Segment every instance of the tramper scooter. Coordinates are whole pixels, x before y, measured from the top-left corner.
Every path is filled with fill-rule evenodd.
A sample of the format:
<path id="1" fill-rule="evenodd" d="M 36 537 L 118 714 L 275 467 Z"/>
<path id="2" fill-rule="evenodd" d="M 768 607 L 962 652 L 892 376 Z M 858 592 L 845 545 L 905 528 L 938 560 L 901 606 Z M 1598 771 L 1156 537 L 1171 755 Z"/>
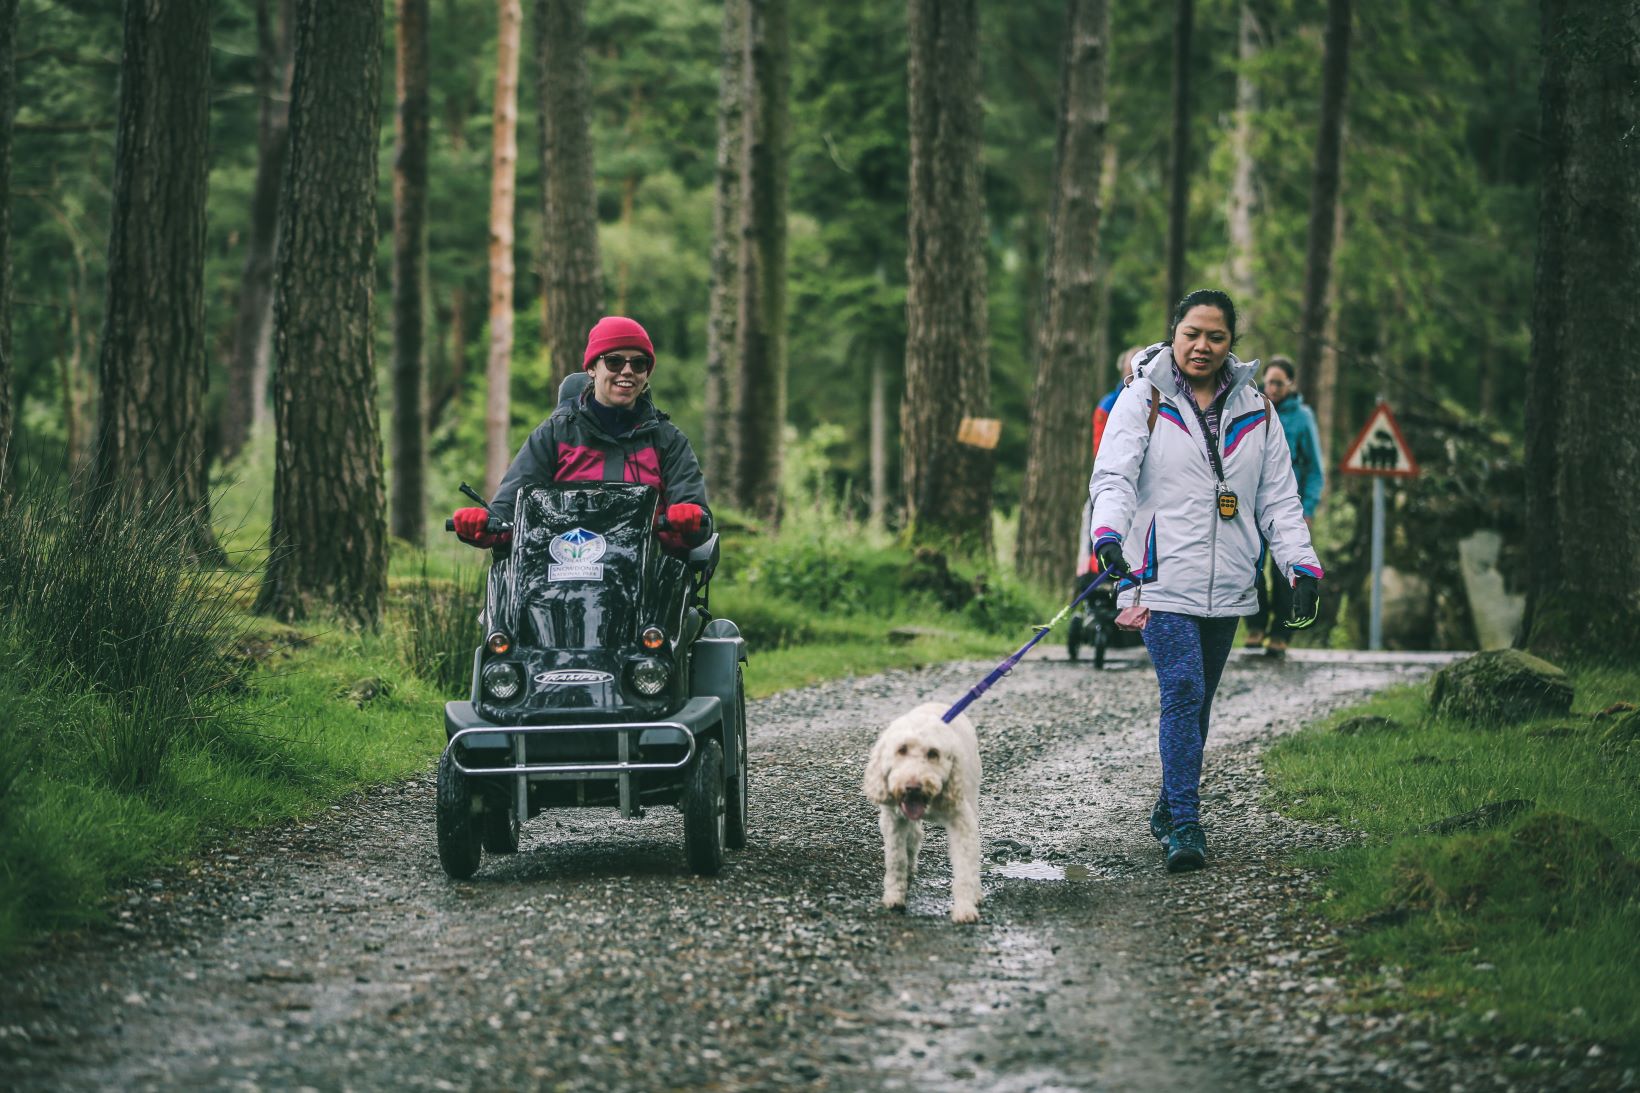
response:
<path id="1" fill-rule="evenodd" d="M 437 772 L 437 839 L 441 865 L 451 878 L 466 879 L 478 869 L 483 851 L 506 855 L 518 850 L 520 825 L 547 808 L 614 807 L 631 819 L 658 805 L 676 805 L 684 815 L 686 859 L 694 873 L 716 874 L 726 850 L 746 846 L 748 781 L 743 666 L 748 650 L 734 622 L 710 615 L 708 593 L 720 551 L 716 534 L 681 558 L 664 549 L 656 535 L 659 494 L 649 486 L 589 482 L 520 490 L 511 526 L 491 516 L 491 531 L 512 530 L 511 551 L 495 559 L 488 576 L 482 643 L 475 652 L 470 698 L 445 704 L 446 745 Z M 462 490 L 489 508 L 465 483 Z"/>

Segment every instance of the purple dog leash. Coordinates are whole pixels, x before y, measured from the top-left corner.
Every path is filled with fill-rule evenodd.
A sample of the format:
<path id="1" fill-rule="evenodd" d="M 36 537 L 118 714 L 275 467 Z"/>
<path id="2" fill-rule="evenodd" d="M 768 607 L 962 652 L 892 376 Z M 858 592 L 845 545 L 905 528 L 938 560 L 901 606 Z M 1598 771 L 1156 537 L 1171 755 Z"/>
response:
<path id="1" fill-rule="evenodd" d="M 1022 657 L 1036 644 L 1067 614 L 1077 606 L 1102 583 L 1115 574 L 1115 570 L 1107 569 L 1086 586 L 1080 594 L 1047 623 L 1036 627 L 1036 633 L 1018 650 L 1004 660 L 979 683 L 971 689 L 942 716 L 942 722 L 949 723 L 998 681 L 1009 673 Z"/>

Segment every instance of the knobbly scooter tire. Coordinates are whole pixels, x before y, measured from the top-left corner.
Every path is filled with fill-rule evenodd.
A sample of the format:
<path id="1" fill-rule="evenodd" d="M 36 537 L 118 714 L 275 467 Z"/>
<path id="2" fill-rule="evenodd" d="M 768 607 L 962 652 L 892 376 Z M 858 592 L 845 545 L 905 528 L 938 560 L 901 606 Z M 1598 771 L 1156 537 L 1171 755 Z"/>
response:
<path id="1" fill-rule="evenodd" d="M 1101 669 L 1105 666 L 1106 654 L 1110 637 L 1109 629 L 1103 625 L 1095 625 L 1093 663 L 1096 668 Z"/>
<path id="2" fill-rule="evenodd" d="M 1082 625 L 1080 616 L 1073 614 L 1068 623 L 1066 644 L 1068 657 L 1073 661 L 1078 659 L 1082 641 Z"/>
<path id="3" fill-rule="evenodd" d="M 749 765 L 747 746 L 747 724 L 743 670 L 736 664 L 737 751 L 740 760 L 738 771 L 727 780 L 725 807 L 725 845 L 732 850 L 744 849 L 747 844 Z"/>
<path id="4" fill-rule="evenodd" d="M 474 801 L 470 780 L 455 768 L 452 755 L 447 751 L 441 758 L 437 772 L 436 820 L 438 852 L 441 864 L 448 876 L 456 880 L 467 880 L 477 871 L 482 857 L 481 836 L 473 809 Z"/>
<path id="5" fill-rule="evenodd" d="M 683 814 L 686 857 L 691 870 L 698 875 L 716 875 L 723 865 L 726 826 L 722 747 L 716 739 L 703 740 L 679 804 Z"/>

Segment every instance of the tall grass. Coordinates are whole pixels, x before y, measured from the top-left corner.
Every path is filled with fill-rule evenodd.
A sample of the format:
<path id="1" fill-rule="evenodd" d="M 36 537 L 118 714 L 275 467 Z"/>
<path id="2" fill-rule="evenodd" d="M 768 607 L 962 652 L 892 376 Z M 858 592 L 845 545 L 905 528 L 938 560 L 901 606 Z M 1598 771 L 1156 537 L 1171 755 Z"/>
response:
<path id="1" fill-rule="evenodd" d="M 190 559 L 191 515 L 164 501 L 149 506 L 92 505 L 83 494 L 36 479 L 22 483 L 11 505 L 0 513 L 0 619 L 15 677 L 49 691 L 97 695 L 101 714 L 71 728 L 89 762 L 115 789 L 140 790 L 153 785 L 170 750 L 181 740 L 223 730 L 237 695 L 238 680 L 228 656 L 246 629 L 233 604 L 247 576 L 201 568 Z"/>
<path id="2" fill-rule="evenodd" d="M 474 652 L 481 640 L 478 618 L 485 600 L 486 574 L 484 570 L 458 571 L 450 581 L 430 578 L 424 568 L 421 578 L 406 589 L 406 627 L 401 639 L 406 662 L 411 671 L 450 697 L 461 697 L 469 692 Z"/>

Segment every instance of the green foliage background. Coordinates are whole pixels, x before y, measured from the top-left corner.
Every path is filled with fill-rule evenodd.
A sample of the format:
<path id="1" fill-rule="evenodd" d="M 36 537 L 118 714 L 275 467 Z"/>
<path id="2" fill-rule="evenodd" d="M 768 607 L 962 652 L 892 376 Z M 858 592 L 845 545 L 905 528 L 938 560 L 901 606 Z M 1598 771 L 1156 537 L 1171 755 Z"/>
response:
<path id="1" fill-rule="evenodd" d="M 1338 257 L 1343 396 L 1339 431 L 1348 434 L 1380 391 L 1404 403 L 1447 399 L 1519 430 L 1535 227 L 1536 2 L 1386 0 L 1356 8 L 1344 165 L 1344 241 Z M 887 361 L 896 397 L 904 342 L 906 139 L 904 7 L 898 5 L 842 0 L 794 9 L 792 25 L 789 422 L 804 436 L 829 423 L 826 476 L 832 492 L 863 506 L 870 364 Z M 703 0 L 609 0 L 588 6 L 595 137 L 608 307 L 641 317 L 661 348 L 656 397 L 691 436 L 700 437 L 720 5 Z M 118 0 L 22 0 L 18 49 L 19 111 L 14 153 L 17 379 L 27 453 L 60 463 L 66 389 L 89 392 L 101 317 L 120 33 Z M 1023 470 L 1032 340 L 1051 176 L 1064 5 L 1046 0 L 986 5 L 982 23 L 994 404 L 1004 421 L 997 502 L 1012 507 Z M 433 3 L 429 371 L 436 390 L 460 367 L 463 389 L 435 423 L 432 504 L 445 477 L 473 472 L 483 358 L 493 5 L 475 0 Z M 1241 348 L 1245 357 L 1295 351 L 1321 63 L 1321 7 L 1289 0 L 1256 0 L 1265 40 L 1251 74 L 1261 97 L 1253 135 L 1258 178 L 1256 290 Z M 1110 337 L 1100 356 L 1162 336 L 1171 15 L 1167 5 L 1112 5 L 1111 128 L 1120 163 L 1103 239 L 1110 266 Z M 208 285 L 215 399 L 220 397 L 255 170 L 254 13 L 249 0 L 214 5 L 214 84 Z M 1196 6 L 1189 283 L 1222 283 L 1239 2 L 1202 0 Z M 527 3 L 520 128 L 515 430 L 532 426 L 553 396 L 538 344 L 542 271 L 536 80 Z M 379 361 L 388 360 L 393 80 L 383 80 Z"/>

